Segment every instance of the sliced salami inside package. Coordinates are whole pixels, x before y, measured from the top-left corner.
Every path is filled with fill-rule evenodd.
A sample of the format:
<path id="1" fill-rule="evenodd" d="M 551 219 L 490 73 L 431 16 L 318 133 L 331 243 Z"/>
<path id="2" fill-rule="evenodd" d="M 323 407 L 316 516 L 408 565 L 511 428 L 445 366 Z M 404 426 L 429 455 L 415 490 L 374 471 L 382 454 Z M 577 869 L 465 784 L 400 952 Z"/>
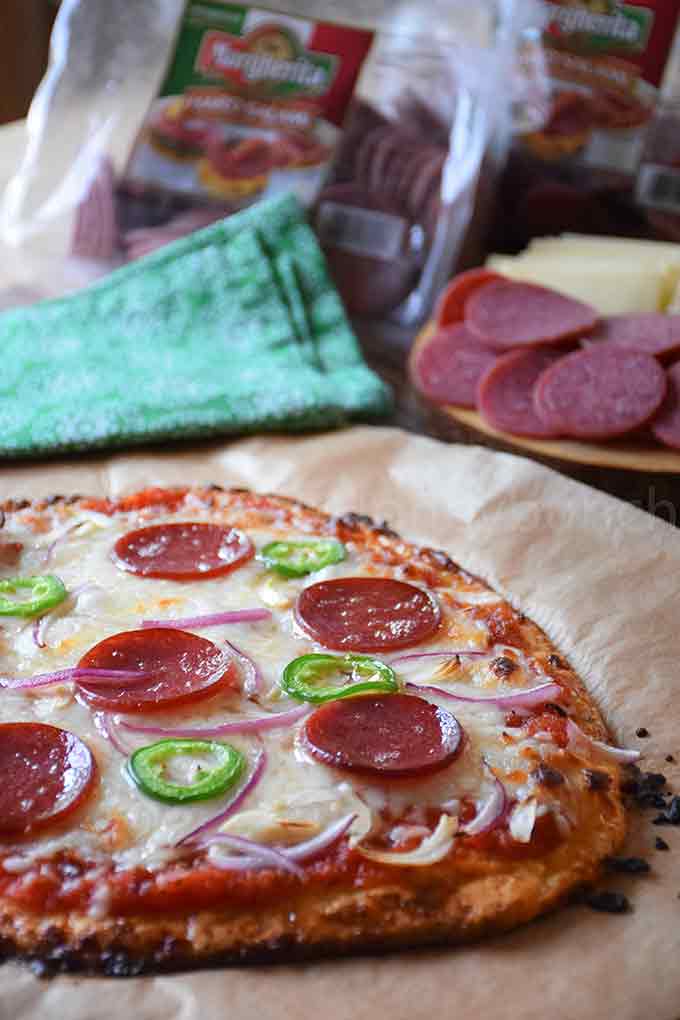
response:
<path id="1" fill-rule="evenodd" d="M 347 307 L 355 316 L 413 327 L 426 317 L 441 285 L 460 261 L 473 261 L 490 212 L 496 176 L 507 150 L 518 80 L 515 67 L 518 39 L 538 15 L 534 0 L 489 0 L 472 6 L 460 0 L 421 2 L 282 0 L 273 7 L 208 0 L 64 0 L 56 22 L 48 72 L 34 100 L 28 120 L 28 141 L 22 162 L 3 197 L 0 222 L 1 242 L 12 251 L 19 285 L 28 252 L 38 248 L 50 294 L 65 290 L 275 194 L 292 191 L 309 213 Z"/>

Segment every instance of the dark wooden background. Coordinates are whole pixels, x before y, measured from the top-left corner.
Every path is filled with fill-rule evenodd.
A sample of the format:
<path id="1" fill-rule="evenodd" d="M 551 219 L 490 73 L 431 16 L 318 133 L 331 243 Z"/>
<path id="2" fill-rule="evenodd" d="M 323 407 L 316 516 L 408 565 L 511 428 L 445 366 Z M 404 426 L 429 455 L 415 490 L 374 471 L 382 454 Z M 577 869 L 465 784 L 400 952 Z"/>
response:
<path id="1" fill-rule="evenodd" d="M 6 123 L 25 116 L 32 96 L 43 74 L 47 61 L 49 37 L 57 6 L 47 0 L 0 0 L 0 123 Z"/>

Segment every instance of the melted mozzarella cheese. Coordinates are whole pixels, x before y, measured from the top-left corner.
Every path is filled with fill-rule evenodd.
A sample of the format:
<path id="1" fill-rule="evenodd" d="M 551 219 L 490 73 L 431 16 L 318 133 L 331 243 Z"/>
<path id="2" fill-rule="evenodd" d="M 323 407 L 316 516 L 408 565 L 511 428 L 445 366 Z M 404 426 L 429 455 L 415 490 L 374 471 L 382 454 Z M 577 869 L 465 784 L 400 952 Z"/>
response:
<path id="1" fill-rule="evenodd" d="M 86 651 L 109 635 L 139 628 L 143 619 L 182 618 L 266 605 L 273 615 L 263 622 L 224 625 L 199 631 L 218 645 L 226 638 L 253 658 L 261 668 L 267 688 L 261 700 L 266 710 L 284 711 L 295 706 L 280 690 L 278 681 L 286 664 L 296 657 L 322 649 L 299 628 L 292 613 L 296 597 L 305 586 L 332 578 L 376 573 L 350 544 L 346 560 L 302 579 L 275 579 L 256 558 L 224 577 L 184 582 L 139 577 L 116 568 L 110 555 L 117 538 L 144 523 L 136 515 L 107 516 L 95 513 L 68 512 L 61 506 L 49 531 L 37 535 L 15 514 L 2 535 L 8 540 L 25 542 L 20 571 L 24 575 L 51 572 L 62 578 L 70 598 L 51 613 L 43 629 L 45 648 L 35 644 L 32 621 L 8 618 L 3 623 L 3 673 L 23 677 L 76 665 Z M 262 745 L 267 753 L 267 764 L 260 782 L 224 828 L 229 833 L 276 842 L 306 839 L 347 813 L 356 815 L 349 835 L 355 843 L 371 830 L 373 811 L 388 810 L 397 818 L 409 813 L 409 822 L 418 823 L 418 811 L 467 798 L 482 803 L 497 773 L 516 797 L 526 770 L 525 748 L 546 748 L 540 739 L 503 740 L 504 714 L 494 706 L 459 702 L 428 692 L 425 697 L 456 715 L 466 735 L 463 751 L 448 768 L 426 779 L 390 782 L 353 777 L 324 766 L 306 754 L 297 741 L 298 726 L 264 733 L 260 739 L 244 735 L 230 737 L 228 741 L 245 755 L 250 773 Z M 94 751 L 100 775 L 99 789 L 70 831 L 42 835 L 19 847 L 0 846 L 13 854 L 5 860 L 5 869 L 20 874 L 29 859 L 69 848 L 96 862 L 113 860 L 118 869 L 141 865 L 158 870 L 174 857 L 176 842 L 225 808 L 234 793 L 221 799 L 174 806 L 144 796 L 129 777 L 126 759 L 104 738 L 91 711 L 67 684 L 32 690 L 5 690 L 0 693 L 0 721 L 46 721 L 77 734 Z M 454 669 L 437 659 L 416 662 L 415 679 L 469 692 L 471 688 L 508 692 L 539 683 L 520 655 L 508 687 L 489 670 L 495 650 L 482 621 L 459 621 L 487 656 L 462 660 Z M 128 721 L 197 728 L 263 714 L 263 709 L 231 692 L 174 712 L 154 712 L 152 716 L 128 716 Z M 460 582 L 460 603 L 479 604 L 500 600 L 479 582 Z M 247 529 L 257 549 L 284 535 L 283 531 Z M 450 632 L 409 651 L 432 651 L 451 648 Z M 158 520 L 199 520 L 206 511 L 199 505 Z M 131 749 L 157 740 L 124 732 Z M 105 910 L 105 893 L 92 908 Z M 286 537 L 310 538 L 286 530 Z"/>

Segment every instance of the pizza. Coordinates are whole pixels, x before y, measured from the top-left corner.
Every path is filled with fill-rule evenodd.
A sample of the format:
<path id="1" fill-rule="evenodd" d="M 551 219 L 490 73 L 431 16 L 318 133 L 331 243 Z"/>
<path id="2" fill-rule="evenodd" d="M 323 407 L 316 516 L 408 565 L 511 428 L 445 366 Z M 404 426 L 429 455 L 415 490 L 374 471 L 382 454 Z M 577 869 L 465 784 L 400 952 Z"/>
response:
<path id="1" fill-rule="evenodd" d="M 210 487 L 146 491 L 119 499 L 60 498 L 4 504 L 0 542 L 0 769 L 0 935 L 4 952 L 58 968 L 128 974 L 244 960 L 274 960 L 468 940 L 516 927 L 563 902 L 574 889 L 597 878 L 602 861 L 620 847 L 626 827 L 618 773 L 636 754 L 612 747 L 602 718 L 574 670 L 541 630 L 504 599 L 441 552 L 408 544 L 386 526 L 354 513 L 333 517 L 287 498 Z"/>

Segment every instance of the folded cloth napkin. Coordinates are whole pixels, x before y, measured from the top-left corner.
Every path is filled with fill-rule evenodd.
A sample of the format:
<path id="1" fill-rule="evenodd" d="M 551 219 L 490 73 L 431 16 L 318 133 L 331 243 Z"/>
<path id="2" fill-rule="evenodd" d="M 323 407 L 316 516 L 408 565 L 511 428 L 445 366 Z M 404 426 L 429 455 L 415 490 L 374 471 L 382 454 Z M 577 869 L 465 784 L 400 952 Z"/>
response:
<path id="1" fill-rule="evenodd" d="M 338 296 L 328 276 L 322 252 L 295 198 L 284 197 L 257 205 L 170 244 L 146 258 L 118 270 L 83 292 L 0 314 L 0 456 L 13 457 L 127 445 L 160 440 L 275 430 L 294 431 L 335 426 L 350 420 L 387 414 L 392 404 L 389 389 L 366 367 Z"/>

